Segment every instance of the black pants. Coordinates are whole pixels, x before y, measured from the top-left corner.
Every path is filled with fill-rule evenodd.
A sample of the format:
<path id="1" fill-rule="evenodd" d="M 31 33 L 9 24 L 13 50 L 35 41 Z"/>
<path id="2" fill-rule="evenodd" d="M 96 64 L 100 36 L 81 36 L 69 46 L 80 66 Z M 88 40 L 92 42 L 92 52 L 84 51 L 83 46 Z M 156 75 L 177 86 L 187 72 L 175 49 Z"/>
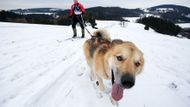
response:
<path id="1" fill-rule="evenodd" d="M 75 16 L 77 15 L 73 16 L 72 21 L 72 27 L 73 29 L 76 28 L 76 24 L 79 23 L 81 28 L 84 29 L 83 20 L 82 22 L 82 17 L 80 16 Z"/>

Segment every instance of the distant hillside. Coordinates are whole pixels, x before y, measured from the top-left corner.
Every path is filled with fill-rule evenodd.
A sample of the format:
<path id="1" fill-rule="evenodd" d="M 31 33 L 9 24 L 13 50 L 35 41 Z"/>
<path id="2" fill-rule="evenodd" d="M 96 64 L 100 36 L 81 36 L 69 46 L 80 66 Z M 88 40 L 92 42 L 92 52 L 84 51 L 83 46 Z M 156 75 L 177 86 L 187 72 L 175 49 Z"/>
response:
<path id="1" fill-rule="evenodd" d="M 179 12 L 179 13 L 190 14 L 190 8 L 188 7 L 177 5 L 161 5 L 157 6 L 154 7 L 148 8 L 150 11 L 159 11 L 159 9 L 161 13 L 161 10 L 165 9 L 163 8 L 170 10 L 171 8 L 171 10 Z"/>
<path id="2" fill-rule="evenodd" d="M 94 8 L 90 8 L 86 9 L 87 13 L 92 14 L 96 19 L 103 20 L 121 20 L 123 16 L 124 17 L 138 17 L 142 14 L 145 13 L 140 9 L 128 9 L 117 7 L 92 7 Z M 63 10 L 65 11 L 60 11 L 56 14 L 61 16 L 63 15 L 67 15 L 69 12 L 69 10 Z"/>
<path id="3" fill-rule="evenodd" d="M 164 19 L 169 20 L 175 23 L 186 23 L 188 22 L 189 24 L 190 20 L 190 8 L 188 7 L 176 5 L 160 5 L 158 6 L 157 6 L 149 8 L 146 9 L 145 15 L 148 14 L 152 14 L 154 16 L 158 16 Z"/>
<path id="4" fill-rule="evenodd" d="M 145 12 L 141 11 L 143 10 L 137 9 L 128 9 L 116 7 L 93 7 L 95 8 L 91 8 L 87 9 L 87 12 L 89 12 L 93 14 L 97 19 L 119 19 L 123 17 L 138 17 Z"/>
<path id="5" fill-rule="evenodd" d="M 138 9 L 140 8 L 134 9 L 128 9 L 117 7 L 96 7 L 88 8 L 86 9 L 88 16 L 89 14 L 92 15 L 97 19 L 102 20 L 121 20 L 123 16 L 124 17 L 135 17 L 152 16 L 160 17 L 163 19 L 168 20 L 175 23 L 190 23 L 190 8 L 188 7 L 176 5 L 158 5 L 160 6 L 156 6 L 145 9 Z M 70 10 L 69 9 L 65 10 L 56 8 L 35 8 L 31 9 L 20 9 L 12 10 L 10 11 L 19 14 L 41 14 L 54 15 L 54 17 L 56 17 L 68 15 Z"/>
<path id="6" fill-rule="evenodd" d="M 54 14 L 60 11 L 64 11 L 62 9 L 54 8 L 34 8 L 30 9 L 21 9 L 9 10 L 12 12 L 19 14 Z"/>
<path id="7" fill-rule="evenodd" d="M 18 14 L 8 11 L 0 11 L 0 21 L 6 22 L 10 22 L 25 23 L 29 23 L 44 24 L 55 24 L 55 21 L 53 16 L 44 14 L 29 14 L 23 15 L 25 14 L 21 15 L 23 14 Z"/>

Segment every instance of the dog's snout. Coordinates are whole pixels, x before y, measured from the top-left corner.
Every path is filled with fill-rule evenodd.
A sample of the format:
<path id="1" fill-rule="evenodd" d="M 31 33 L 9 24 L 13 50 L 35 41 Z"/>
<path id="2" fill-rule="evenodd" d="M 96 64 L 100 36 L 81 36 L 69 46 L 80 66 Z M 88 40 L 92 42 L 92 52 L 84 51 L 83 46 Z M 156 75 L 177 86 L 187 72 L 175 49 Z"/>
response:
<path id="1" fill-rule="evenodd" d="M 125 75 L 121 77 L 121 84 L 124 88 L 128 89 L 134 86 L 135 82 L 135 78 L 132 76 L 128 74 L 129 75 Z"/>

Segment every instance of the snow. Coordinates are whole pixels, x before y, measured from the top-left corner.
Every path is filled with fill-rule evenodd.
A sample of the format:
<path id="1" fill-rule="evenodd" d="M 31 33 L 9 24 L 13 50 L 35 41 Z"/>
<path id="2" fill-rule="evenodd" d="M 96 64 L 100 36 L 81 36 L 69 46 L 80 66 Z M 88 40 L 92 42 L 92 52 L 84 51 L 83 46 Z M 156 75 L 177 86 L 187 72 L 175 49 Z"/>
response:
<path id="1" fill-rule="evenodd" d="M 49 10 L 52 11 L 58 11 L 63 9 L 53 8 Z"/>
<path id="2" fill-rule="evenodd" d="M 90 80 L 88 75 L 89 73 L 89 69 L 84 58 L 82 46 L 85 40 L 91 37 L 86 33 L 86 39 L 67 39 L 72 37 L 72 31 L 71 26 L 60 26 L 42 25 L 28 24 L 8 23 L 0 22 L 0 103 L 0 107 L 77 107 L 114 107 L 110 102 L 108 95 L 105 94 L 102 98 L 97 97 L 95 87 Z M 113 39 L 117 38 L 130 41 L 136 44 L 141 49 L 144 54 L 145 60 L 145 66 L 144 70 L 137 78 L 135 86 L 131 89 L 125 90 L 123 99 L 119 103 L 119 107 L 190 107 L 190 62 L 189 58 L 190 48 L 190 40 L 183 38 L 183 39 L 160 34 L 157 33 L 152 30 L 148 31 L 144 30 L 144 25 L 128 22 L 125 27 L 120 27 L 120 22 L 114 21 L 97 21 L 99 28 L 107 29 Z M 81 35 L 80 28 L 77 28 L 79 35 Z M 91 32 L 95 31 L 89 27 L 88 27 Z"/>
<path id="3" fill-rule="evenodd" d="M 190 18 L 190 14 L 187 14 L 186 17 L 189 18 Z"/>
<path id="4" fill-rule="evenodd" d="M 143 11 L 147 13 L 150 12 L 149 9 L 143 9 Z"/>
<path id="5" fill-rule="evenodd" d="M 170 12 L 175 10 L 172 8 L 158 8 L 155 10 L 161 13 L 165 13 Z"/>
<path id="6" fill-rule="evenodd" d="M 140 19 L 140 17 L 124 17 L 124 19 L 129 21 L 130 22 L 134 22 L 132 23 L 136 22 L 137 19 Z"/>
<path id="7" fill-rule="evenodd" d="M 183 28 L 190 28 L 190 23 L 178 23 L 180 24 L 176 24 Z"/>
<path id="8" fill-rule="evenodd" d="M 34 14 L 38 14 L 51 15 L 56 13 L 51 12 L 53 13 L 49 12 L 44 12 L 46 13 L 42 12 L 24 12 L 26 13 L 21 13 L 25 15 Z"/>

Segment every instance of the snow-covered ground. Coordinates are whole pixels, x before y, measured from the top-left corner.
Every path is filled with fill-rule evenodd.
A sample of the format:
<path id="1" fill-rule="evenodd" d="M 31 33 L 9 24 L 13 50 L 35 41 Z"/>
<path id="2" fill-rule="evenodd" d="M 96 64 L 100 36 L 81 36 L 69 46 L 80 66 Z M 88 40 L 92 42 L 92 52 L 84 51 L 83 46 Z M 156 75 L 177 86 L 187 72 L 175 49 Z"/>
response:
<path id="1" fill-rule="evenodd" d="M 6 23 L 0 22 L 0 107 L 77 107 L 114 107 L 110 102 L 109 98 L 105 95 L 101 98 L 97 97 L 96 92 L 88 76 L 89 69 L 84 58 L 82 46 L 85 40 L 91 37 L 86 33 L 87 37 L 84 39 L 78 39 L 74 40 L 66 38 L 72 37 L 72 31 L 71 26 L 56 26 L 44 25 L 26 24 Z M 153 30 L 145 31 L 143 25 L 134 23 L 127 23 L 125 27 L 120 26 L 120 22 L 112 21 L 98 21 L 98 27 L 107 29 L 110 33 L 112 38 L 117 38 L 134 42 L 144 53 L 145 61 L 145 66 L 144 70 L 137 78 L 135 86 L 131 89 L 125 90 L 123 99 L 119 103 L 119 107 L 190 107 L 190 62 L 189 58 L 190 48 L 190 40 L 173 37 L 156 33 Z M 91 32 L 95 31 L 89 27 L 88 28 Z M 78 28 L 79 36 L 80 34 L 80 29 Z"/>
<path id="2" fill-rule="evenodd" d="M 135 21 L 141 17 L 124 17 L 124 19 L 129 21 L 130 22 L 134 22 L 132 23 L 137 22 Z"/>

